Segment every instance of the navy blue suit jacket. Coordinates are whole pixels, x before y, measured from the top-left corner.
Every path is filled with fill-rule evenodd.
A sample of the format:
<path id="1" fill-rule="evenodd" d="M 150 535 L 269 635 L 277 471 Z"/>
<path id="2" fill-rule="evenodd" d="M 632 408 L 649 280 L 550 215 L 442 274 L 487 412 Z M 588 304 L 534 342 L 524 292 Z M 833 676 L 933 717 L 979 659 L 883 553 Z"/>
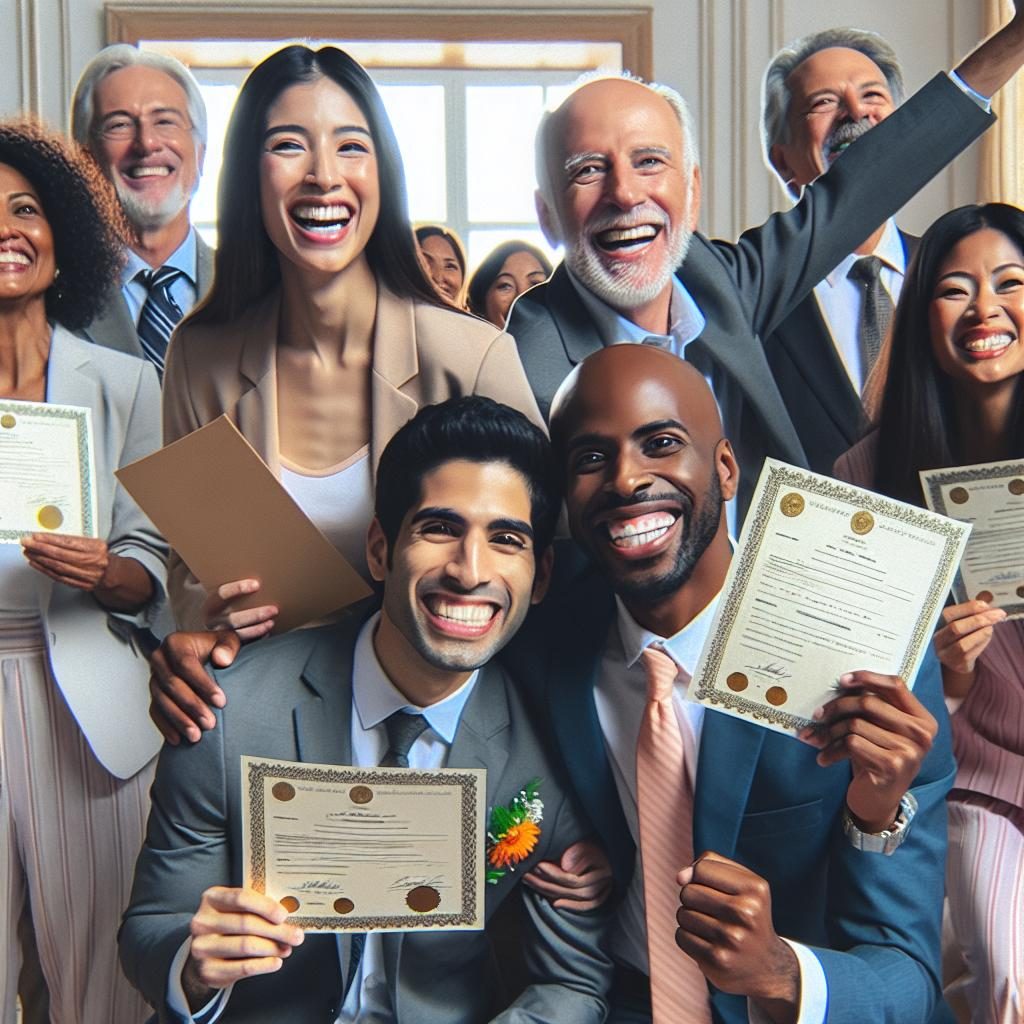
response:
<path id="1" fill-rule="evenodd" d="M 824 967 L 829 989 L 828 1024 L 920 1024 L 947 1018 L 940 997 L 939 954 L 946 843 L 946 796 L 956 773 L 938 663 L 929 651 L 913 690 L 940 723 L 940 731 L 913 787 L 920 809 L 905 844 L 891 857 L 854 850 L 842 832 L 841 816 L 851 775 L 846 763 L 823 769 L 816 764 L 816 750 L 796 740 L 709 709 L 705 714 L 699 753 L 694 812 L 695 851 L 713 851 L 740 862 L 770 882 L 775 929 L 781 935 L 812 947 Z M 578 798 L 610 856 L 620 892 L 635 868 L 635 850 L 618 797 L 593 698 L 600 657 L 615 608 L 610 592 L 594 572 L 585 570 L 557 597 L 539 608 L 505 656 L 515 660 L 518 679 L 529 682 L 533 698 L 546 710 L 550 729 Z M 747 1022 L 746 999 L 711 990 L 715 1024 Z"/>

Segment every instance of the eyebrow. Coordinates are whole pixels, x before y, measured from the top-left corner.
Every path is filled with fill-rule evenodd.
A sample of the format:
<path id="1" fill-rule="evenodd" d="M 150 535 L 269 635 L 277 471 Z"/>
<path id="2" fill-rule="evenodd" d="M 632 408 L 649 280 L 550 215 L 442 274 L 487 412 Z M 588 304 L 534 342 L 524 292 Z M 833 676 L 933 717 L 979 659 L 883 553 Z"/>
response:
<path id="1" fill-rule="evenodd" d="M 434 506 L 423 508 L 413 515 L 410 524 L 414 525 L 425 520 L 437 519 L 464 527 L 468 524 L 465 517 L 452 508 Z M 489 522 L 487 527 L 489 531 L 505 531 L 521 533 L 532 540 L 535 536 L 532 527 L 529 523 L 514 517 L 500 517 Z"/>
<path id="2" fill-rule="evenodd" d="M 683 423 L 670 417 L 662 420 L 652 421 L 642 425 L 633 430 L 630 435 L 631 439 L 639 440 L 653 433 L 667 429 L 676 429 L 690 437 L 690 432 Z M 568 447 L 570 451 L 583 446 L 598 446 L 611 440 L 607 435 L 591 432 L 592 433 L 578 435 L 569 441 Z"/>
<path id="3" fill-rule="evenodd" d="M 181 108 L 170 105 L 163 105 L 142 110 L 142 116 L 164 113 L 174 113 L 182 116 L 186 116 L 186 111 Z M 126 117 L 134 119 L 139 116 L 126 109 L 119 108 L 108 112 L 102 116 L 101 120 L 106 121 L 113 117 Z"/>
<path id="4" fill-rule="evenodd" d="M 33 191 L 18 191 L 20 192 L 15 192 L 8 195 L 8 201 L 14 201 L 26 198 L 31 199 L 37 202 L 41 202 L 38 197 Z"/>
<path id="5" fill-rule="evenodd" d="M 999 273 L 1008 269 L 1016 269 L 1024 272 L 1024 264 L 1013 261 L 994 267 L 992 273 Z M 973 277 L 972 273 L 966 270 L 954 270 L 940 277 L 936 283 L 938 283 L 951 277 Z"/>
<path id="6" fill-rule="evenodd" d="M 641 156 L 654 155 L 662 157 L 666 159 L 671 159 L 672 153 L 668 147 L 653 145 L 649 145 L 636 148 L 630 151 L 630 156 L 634 158 Z"/>
<path id="7" fill-rule="evenodd" d="M 605 158 L 603 154 L 594 151 L 590 152 L 574 154 L 568 157 L 565 161 L 563 167 L 566 174 L 570 174 L 579 167 L 589 162 L 604 162 Z"/>
<path id="8" fill-rule="evenodd" d="M 269 126 L 264 133 L 264 140 L 276 133 L 287 132 L 299 133 L 308 137 L 310 133 L 304 126 L 296 124 L 282 124 Z M 367 127 L 353 124 L 340 126 L 332 131 L 335 136 L 344 134 L 357 133 L 372 139 L 372 135 Z"/>
<path id="9" fill-rule="evenodd" d="M 807 95 L 806 100 L 809 101 L 824 95 L 836 95 L 844 91 L 841 87 L 826 86 L 815 90 Z M 889 83 L 883 79 L 881 80 L 872 80 L 868 82 L 862 83 L 856 87 L 858 92 L 874 88 L 882 88 L 889 92 Z"/>

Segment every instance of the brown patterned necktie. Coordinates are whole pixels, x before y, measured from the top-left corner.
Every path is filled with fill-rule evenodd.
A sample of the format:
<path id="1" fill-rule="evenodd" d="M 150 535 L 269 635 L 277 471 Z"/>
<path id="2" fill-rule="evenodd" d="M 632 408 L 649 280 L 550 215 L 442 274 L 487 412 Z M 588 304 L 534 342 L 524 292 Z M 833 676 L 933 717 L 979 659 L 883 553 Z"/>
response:
<path id="1" fill-rule="evenodd" d="M 864 373 L 865 379 L 874 366 L 891 321 L 893 306 L 891 298 L 881 283 L 880 274 L 883 264 L 879 257 L 871 255 L 857 259 L 847 275 L 861 290 L 861 304 L 858 322 L 858 337 L 865 360 Z"/>

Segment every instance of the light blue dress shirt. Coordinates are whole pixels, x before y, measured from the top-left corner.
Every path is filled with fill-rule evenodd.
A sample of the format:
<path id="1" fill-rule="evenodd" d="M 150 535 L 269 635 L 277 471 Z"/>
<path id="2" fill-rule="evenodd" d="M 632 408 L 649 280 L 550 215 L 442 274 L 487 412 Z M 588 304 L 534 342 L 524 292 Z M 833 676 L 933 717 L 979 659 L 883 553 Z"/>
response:
<path id="1" fill-rule="evenodd" d="M 182 244 L 175 250 L 163 265 L 173 267 L 184 273 L 170 285 L 170 294 L 184 314 L 188 313 L 197 301 L 197 246 L 195 229 L 191 228 Z M 148 296 L 148 290 L 142 282 L 136 279 L 140 272 L 155 269 L 133 250 L 129 249 L 127 261 L 121 275 L 122 293 L 134 323 L 138 324 L 142 308 Z"/>

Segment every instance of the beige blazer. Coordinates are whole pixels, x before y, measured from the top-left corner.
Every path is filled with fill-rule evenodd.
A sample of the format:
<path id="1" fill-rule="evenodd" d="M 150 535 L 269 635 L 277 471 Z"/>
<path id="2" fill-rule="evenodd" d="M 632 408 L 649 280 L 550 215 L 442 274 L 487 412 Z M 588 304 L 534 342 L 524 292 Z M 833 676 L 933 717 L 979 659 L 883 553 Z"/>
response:
<path id="1" fill-rule="evenodd" d="M 544 425 L 511 337 L 483 320 L 423 302 L 402 299 L 380 286 L 374 330 L 372 364 L 370 453 L 374 474 L 386 442 L 423 406 L 466 394 L 481 394 L 519 409 L 538 425 Z M 183 323 L 172 339 L 166 364 L 163 402 L 164 444 L 172 442 L 226 413 L 275 474 L 280 477 L 276 369 L 279 293 L 275 291 L 232 324 L 212 326 Z M 206 592 L 172 550 L 169 566 L 169 588 L 173 610 L 180 629 L 203 629 L 200 612 Z"/>

